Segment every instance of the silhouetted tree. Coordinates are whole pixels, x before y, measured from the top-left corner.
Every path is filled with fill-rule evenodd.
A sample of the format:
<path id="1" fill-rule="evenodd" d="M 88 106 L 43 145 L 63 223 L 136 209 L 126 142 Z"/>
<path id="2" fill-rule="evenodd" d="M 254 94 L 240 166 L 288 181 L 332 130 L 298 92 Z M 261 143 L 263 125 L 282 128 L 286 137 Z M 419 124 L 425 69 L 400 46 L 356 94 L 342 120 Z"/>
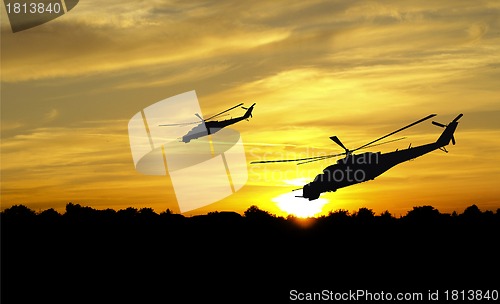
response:
<path id="1" fill-rule="evenodd" d="M 15 205 L 5 210 L 2 213 L 2 214 L 4 218 L 20 220 L 29 220 L 33 219 L 36 215 L 35 211 L 32 210 L 24 205 Z"/>
<path id="2" fill-rule="evenodd" d="M 100 216 L 103 220 L 108 221 L 113 220 L 116 216 L 116 210 L 107 208 L 109 209 L 106 209 L 99 212 Z"/>
<path id="3" fill-rule="evenodd" d="M 96 210 L 91 207 L 87 206 L 82 206 L 79 204 L 68 203 L 66 206 L 66 210 L 65 215 L 70 215 L 80 217 L 90 217 L 95 216 L 97 210 Z"/>
<path id="4" fill-rule="evenodd" d="M 396 221 L 396 218 L 392 216 L 392 214 L 387 210 L 383 212 L 378 217 L 379 222 L 384 223 L 392 223 Z"/>
<path id="5" fill-rule="evenodd" d="M 394 218 L 391 213 L 387 210 L 386 210 L 380 214 L 380 217 L 386 219 L 390 219 Z"/>
<path id="6" fill-rule="evenodd" d="M 127 207 L 129 208 L 119 210 L 117 213 L 119 216 L 128 217 L 126 218 L 131 218 L 136 217 L 138 213 L 138 209 L 131 207 Z"/>
<path id="7" fill-rule="evenodd" d="M 331 211 L 329 212 L 326 218 L 329 221 L 331 221 L 335 223 L 346 223 L 350 221 L 350 214 L 348 210 L 342 209 L 337 209 L 339 210 Z"/>
<path id="8" fill-rule="evenodd" d="M 440 216 L 440 212 L 432 206 L 426 205 L 425 206 L 421 206 L 413 207 L 413 209 L 408 212 L 404 219 L 412 222 L 433 223 L 437 223 L 437 220 L 438 222 Z"/>
<path id="9" fill-rule="evenodd" d="M 256 220 L 267 220 L 273 218 L 273 215 L 272 215 L 267 211 L 259 209 L 256 205 L 253 205 L 248 208 L 248 209 L 244 211 L 244 217 L 249 219 Z"/>
<path id="10" fill-rule="evenodd" d="M 62 216 L 62 215 L 52 208 L 45 210 L 38 214 L 38 217 L 43 221 L 47 222 L 51 222 L 53 223 L 60 219 Z"/>
<path id="11" fill-rule="evenodd" d="M 81 208 L 82 207 L 78 204 L 74 204 L 70 202 L 71 203 L 66 204 L 65 211 L 66 214 L 77 213 L 78 213 Z"/>
<path id="12" fill-rule="evenodd" d="M 375 216 L 375 214 L 372 209 L 367 209 L 369 208 L 361 207 L 363 208 L 359 208 L 359 210 L 353 214 L 353 217 L 357 219 L 356 220 L 362 223 L 366 223 L 371 222 L 374 220 Z"/>
<path id="13" fill-rule="evenodd" d="M 465 220 L 472 221 L 476 221 L 480 219 L 482 214 L 482 213 L 478 207 L 476 206 L 478 205 L 473 204 L 465 209 L 463 213 L 461 215 Z"/>
<path id="14" fill-rule="evenodd" d="M 138 213 L 141 217 L 142 218 L 154 218 L 159 215 L 151 208 L 141 208 L 138 212 Z"/>
<path id="15" fill-rule="evenodd" d="M 179 223 L 185 220 L 185 219 L 184 215 L 175 213 L 170 209 L 166 209 L 166 211 L 160 212 L 159 217 L 160 221 L 164 224 L 172 224 Z"/>
<path id="16" fill-rule="evenodd" d="M 217 211 L 213 212 L 209 212 L 206 217 L 206 218 L 211 220 L 212 223 L 226 227 L 229 225 L 233 226 L 232 227 L 241 221 L 242 216 L 238 213 L 230 211 Z"/>

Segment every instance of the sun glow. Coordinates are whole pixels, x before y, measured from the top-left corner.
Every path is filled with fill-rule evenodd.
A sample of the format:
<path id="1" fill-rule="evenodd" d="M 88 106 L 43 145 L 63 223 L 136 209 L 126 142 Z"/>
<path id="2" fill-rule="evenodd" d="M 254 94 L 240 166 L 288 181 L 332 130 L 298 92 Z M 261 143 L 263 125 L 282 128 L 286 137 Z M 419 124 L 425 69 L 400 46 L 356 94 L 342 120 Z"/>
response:
<path id="1" fill-rule="evenodd" d="M 277 203 L 277 205 L 280 209 L 289 214 L 294 215 L 301 218 L 314 217 L 322 212 L 323 206 L 328 203 L 328 199 L 320 198 L 310 201 L 302 197 L 302 188 L 294 191 L 282 194 L 272 199 L 273 202 Z M 303 185 L 304 183 L 303 179 L 297 179 L 293 180 L 284 181 L 288 184 L 293 185 Z"/>

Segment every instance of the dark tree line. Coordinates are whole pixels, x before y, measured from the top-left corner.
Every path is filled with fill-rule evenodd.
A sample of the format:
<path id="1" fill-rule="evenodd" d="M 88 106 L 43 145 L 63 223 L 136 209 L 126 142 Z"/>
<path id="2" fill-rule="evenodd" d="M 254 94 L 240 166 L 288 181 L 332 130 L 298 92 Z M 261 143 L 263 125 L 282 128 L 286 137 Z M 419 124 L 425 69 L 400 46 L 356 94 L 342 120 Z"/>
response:
<path id="1" fill-rule="evenodd" d="M 157 214 L 152 208 L 113 210 L 98 210 L 70 202 L 62 214 L 51 208 L 37 213 L 23 205 L 12 206 L 1 212 L 2 303 L 81 303 L 287 303 L 290 289 L 318 291 L 326 288 L 344 292 L 352 289 L 424 291 L 447 288 L 490 288 L 499 282 L 490 280 L 500 272 L 498 261 L 500 254 L 497 244 L 500 230 L 500 211 L 482 211 L 474 204 L 460 213 L 444 214 L 431 206 L 416 206 L 404 216 L 396 217 L 386 211 L 379 215 L 366 207 L 353 212 L 336 210 L 324 216 L 307 219 L 277 216 L 252 205 L 241 214 L 234 212 L 212 212 L 202 215 L 188 217 L 166 210 Z"/>
<path id="2" fill-rule="evenodd" d="M 206 214 L 189 217 L 174 213 L 170 209 L 157 213 L 151 208 L 136 208 L 130 207 L 119 210 L 110 209 L 100 210 L 78 204 L 68 203 L 64 213 L 60 213 L 52 208 L 37 212 L 21 204 L 3 210 L 0 214 L 2 221 L 9 223 L 17 222 L 62 223 L 117 223 L 121 224 L 171 222 L 209 222 L 215 219 L 224 222 L 235 222 L 245 220 L 249 221 L 282 223 L 300 221 L 297 217 L 290 215 L 285 218 L 277 216 L 254 205 L 250 206 L 242 215 L 235 212 L 210 212 Z M 450 214 L 440 212 L 432 206 L 426 205 L 413 207 L 406 215 L 398 217 L 393 216 L 388 210 L 378 215 L 371 209 L 363 207 L 353 212 L 343 209 L 332 211 L 325 215 L 314 218 L 303 219 L 312 222 L 330 222 L 340 224 L 351 224 L 398 223 L 422 223 L 429 224 L 462 223 L 492 224 L 500 222 L 500 208 L 494 212 L 490 210 L 482 211 L 474 204 L 468 207 L 461 213 L 454 212 Z"/>

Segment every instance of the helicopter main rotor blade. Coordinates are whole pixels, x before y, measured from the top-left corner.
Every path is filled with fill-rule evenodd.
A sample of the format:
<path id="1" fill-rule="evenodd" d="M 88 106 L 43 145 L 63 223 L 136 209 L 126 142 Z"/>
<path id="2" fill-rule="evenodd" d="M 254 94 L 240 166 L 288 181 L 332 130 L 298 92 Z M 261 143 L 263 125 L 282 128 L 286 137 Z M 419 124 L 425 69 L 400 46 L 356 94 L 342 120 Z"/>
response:
<path id="1" fill-rule="evenodd" d="M 447 126 L 445 125 L 435 121 L 431 121 L 433 122 L 431 123 L 437 126 L 445 128 Z"/>
<path id="2" fill-rule="evenodd" d="M 425 117 L 406 126 L 388 134 L 370 142 L 364 145 L 357 148 L 350 152 L 352 152 L 364 148 L 380 140 L 399 132 L 417 124 L 422 122 L 435 116 L 436 116 L 436 114 L 432 114 Z"/>
<path id="3" fill-rule="evenodd" d="M 203 122 L 204 122 L 204 119 L 197 113 L 195 113 L 196 116 Z"/>
<path id="4" fill-rule="evenodd" d="M 318 159 L 318 160 L 327 157 L 333 157 L 343 155 L 345 154 L 345 152 L 343 153 L 331 155 L 327 155 L 314 157 L 303 158 L 295 159 L 274 160 L 262 161 L 255 161 L 251 162 L 251 164 L 264 163 L 286 162 L 305 161 L 313 160 Z"/>
<path id="5" fill-rule="evenodd" d="M 206 119 L 207 120 L 209 120 L 218 116 L 231 110 L 244 104 L 242 103 L 239 104 L 226 110 L 221 112 Z"/>
<path id="6" fill-rule="evenodd" d="M 197 122 L 182 123 L 170 124 L 161 124 L 158 126 L 180 126 L 193 124 L 197 124 L 201 123 L 197 121 Z"/>
<path id="7" fill-rule="evenodd" d="M 343 144 L 337 136 L 333 136 L 329 138 L 336 143 L 341 147 L 347 152 L 349 151 Z"/>
<path id="8" fill-rule="evenodd" d="M 297 165 L 300 165 L 317 161 L 325 160 L 330 158 L 338 156 L 348 154 L 344 152 L 344 153 L 339 154 L 335 155 L 329 155 L 321 157 L 315 158 L 317 159 L 313 159 L 306 161 L 302 161 L 304 162 L 297 163 Z"/>
<path id="9" fill-rule="evenodd" d="M 320 156 L 314 159 L 297 163 L 297 165 L 300 165 L 316 161 L 325 160 L 332 157 L 337 156 L 344 155 L 348 153 L 343 153 L 341 154 Z M 383 143 L 373 144 L 365 147 L 365 148 L 377 146 L 393 142 L 401 140 L 406 138 L 407 137 L 402 137 L 400 138 L 388 141 L 382 142 Z"/>
<path id="10" fill-rule="evenodd" d="M 407 137 L 402 137 L 400 138 L 396 138 L 398 139 L 391 140 L 376 144 L 372 144 L 364 147 L 365 148 L 378 146 L 393 142 L 401 140 L 406 138 Z"/>
<path id="11" fill-rule="evenodd" d="M 345 155 L 348 153 L 344 152 L 343 153 L 326 155 L 313 157 L 304 158 L 296 159 L 280 160 L 258 161 L 251 162 L 251 164 L 262 163 L 286 162 L 293 162 L 297 161 L 301 162 L 296 164 L 299 165 L 316 161 L 323 160 L 334 157 Z M 365 147 L 370 147 L 377 146 L 405 139 L 407 137 L 402 137 L 400 138 L 388 141 L 382 143 L 374 144 Z"/>
<path id="12" fill-rule="evenodd" d="M 454 122 L 458 121 L 463 115 L 462 113 L 458 115 L 453 121 Z"/>
<path id="13" fill-rule="evenodd" d="M 172 124 L 161 124 L 158 126 L 180 126 L 194 124 L 198 124 L 201 122 L 197 121 L 195 122 L 178 123 Z M 197 117 L 201 119 L 201 116 L 197 114 L 195 114 Z M 222 115 L 222 116 L 226 116 L 230 114 L 224 114 L 226 115 Z M 200 121 L 203 122 L 203 121 L 204 120 Z"/>

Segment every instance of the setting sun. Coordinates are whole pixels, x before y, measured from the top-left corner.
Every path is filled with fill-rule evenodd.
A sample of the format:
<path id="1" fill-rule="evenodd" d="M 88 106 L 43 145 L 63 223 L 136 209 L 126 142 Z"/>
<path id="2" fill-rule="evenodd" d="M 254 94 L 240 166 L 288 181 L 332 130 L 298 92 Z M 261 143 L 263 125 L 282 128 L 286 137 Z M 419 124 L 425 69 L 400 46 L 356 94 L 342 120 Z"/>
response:
<path id="1" fill-rule="evenodd" d="M 328 203 L 328 199 L 320 198 L 313 201 L 310 201 L 302 197 L 302 189 L 297 189 L 297 190 L 285 193 L 273 198 L 272 201 L 275 202 L 280 209 L 288 214 L 303 218 L 314 217 L 321 213 L 324 205 Z M 298 186 L 302 186 L 307 182 L 302 178 L 297 179 L 284 181 L 288 184 Z"/>

